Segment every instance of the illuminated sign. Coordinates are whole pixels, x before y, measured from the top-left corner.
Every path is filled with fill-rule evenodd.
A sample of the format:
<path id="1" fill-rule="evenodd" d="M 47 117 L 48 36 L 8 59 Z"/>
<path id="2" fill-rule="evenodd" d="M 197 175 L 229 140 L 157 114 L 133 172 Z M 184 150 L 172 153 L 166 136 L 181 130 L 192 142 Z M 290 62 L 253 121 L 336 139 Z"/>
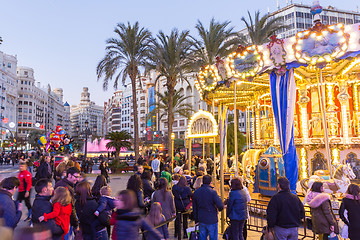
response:
<path id="1" fill-rule="evenodd" d="M 187 136 L 189 138 L 199 138 L 210 137 L 214 137 L 218 135 L 218 126 L 214 117 L 210 112 L 200 110 L 192 116 L 188 125 Z"/>

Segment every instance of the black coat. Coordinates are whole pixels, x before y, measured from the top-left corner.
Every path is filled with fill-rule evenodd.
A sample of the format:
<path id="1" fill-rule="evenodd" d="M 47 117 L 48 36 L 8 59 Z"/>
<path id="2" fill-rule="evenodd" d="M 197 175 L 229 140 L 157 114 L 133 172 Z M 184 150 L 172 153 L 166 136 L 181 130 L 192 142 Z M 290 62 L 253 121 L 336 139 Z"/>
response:
<path id="1" fill-rule="evenodd" d="M 304 207 L 300 199 L 289 191 L 280 191 L 272 197 L 268 205 L 267 210 L 267 221 L 269 228 L 273 228 L 274 226 L 278 226 L 284 228 L 288 228 L 299 227 L 301 224 L 301 219 L 305 219 L 305 212 Z"/>
<path id="2" fill-rule="evenodd" d="M 212 189 L 212 187 L 207 184 L 203 184 L 201 187 L 194 192 L 193 201 L 193 211 L 196 222 L 207 224 L 214 224 L 218 222 L 218 212 L 224 209 L 224 205 L 221 199 L 218 195 L 216 191 Z"/>
<path id="3" fill-rule="evenodd" d="M 184 211 L 186 207 L 191 201 L 192 192 L 190 188 L 191 187 L 185 186 L 186 187 L 181 187 L 177 184 L 173 186 L 172 191 L 174 198 L 175 206 L 177 211 Z"/>
<path id="4" fill-rule="evenodd" d="M 104 211 L 100 213 L 98 217 L 93 213 L 98 209 L 98 204 L 95 198 L 91 197 L 87 198 L 86 204 L 82 205 L 80 203 L 78 197 L 76 197 L 75 207 L 77 216 L 79 220 L 79 224 L 83 233 L 90 235 L 92 235 L 96 232 L 101 230 L 111 223 L 109 223 L 109 219 L 110 220 L 106 212 Z M 94 226 L 94 222 L 98 222 L 99 223 Z M 95 227 L 95 229 L 91 228 Z M 92 236 L 95 237 L 97 236 Z"/>
<path id="5" fill-rule="evenodd" d="M 38 225 L 47 228 L 45 229 L 50 229 L 53 234 L 56 230 L 56 226 L 55 219 L 49 219 L 40 223 L 38 219 L 39 219 L 39 217 L 44 215 L 44 213 L 49 213 L 53 211 L 53 207 L 51 203 L 50 202 L 51 196 L 44 196 L 36 195 L 33 203 L 32 210 L 32 222 L 34 225 Z"/>
<path id="6" fill-rule="evenodd" d="M 349 237 L 351 240 L 355 240 L 360 239 L 360 204 L 359 202 L 349 198 L 343 198 L 342 203 L 340 207 L 340 217 L 349 227 Z M 345 218 L 344 213 L 345 210 L 349 211 L 348 212 L 348 219 Z"/>
<path id="7" fill-rule="evenodd" d="M 36 180 L 37 178 L 38 180 L 44 178 L 51 179 L 52 175 L 52 174 L 51 170 L 49 171 L 49 167 L 50 165 L 46 162 L 42 162 L 37 170 L 36 176 Z M 51 166 L 50 168 L 51 169 Z"/>
<path id="8" fill-rule="evenodd" d="M 147 198 L 148 196 L 150 199 L 152 194 L 155 190 L 152 186 L 149 180 L 145 179 L 142 179 L 143 185 L 143 190 L 144 198 Z"/>

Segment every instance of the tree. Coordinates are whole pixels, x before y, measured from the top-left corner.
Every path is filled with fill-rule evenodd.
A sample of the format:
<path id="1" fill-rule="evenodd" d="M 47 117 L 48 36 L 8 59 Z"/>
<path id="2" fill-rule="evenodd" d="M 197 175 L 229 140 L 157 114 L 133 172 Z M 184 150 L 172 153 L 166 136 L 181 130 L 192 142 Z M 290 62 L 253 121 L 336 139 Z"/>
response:
<path id="1" fill-rule="evenodd" d="M 0 38 L 0 45 L 1 45 L 3 41 L 1 36 Z"/>
<path id="2" fill-rule="evenodd" d="M 283 28 L 287 28 L 284 24 L 281 18 L 282 17 L 272 17 L 268 14 L 267 14 L 260 18 L 260 11 L 256 11 L 255 14 L 254 21 L 249 11 L 248 10 L 249 21 L 247 21 L 243 16 L 241 19 L 245 24 L 247 28 L 250 39 L 252 44 L 257 45 L 261 45 L 269 41 L 269 37 L 273 35 L 279 30 Z"/>
<path id="3" fill-rule="evenodd" d="M 33 147 L 35 147 L 39 146 L 38 141 L 43 134 L 44 136 L 44 132 L 39 130 L 32 130 L 34 131 L 30 131 L 30 132 L 27 139 L 28 143 Z"/>
<path id="4" fill-rule="evenodd" d="M 192 109 L 192 104 L 186 103 L 186 100 L 192 97 L 193 96 L 185 96 L 179 91 L 175 90 L 175 92 L 172 99 L 173 99 L 173 114 L 177 114 L 180 116 L 188 118 L 190 117 L 192 112 L 194 112 L 193 107 Z M 156 94 L 159 100 L 154 104 L 150 106 L 155 106 L 155 108 L 149 113 L 148 118 L 149 118 L 156 115 L 156 113 L 160 113 L 159 120 L 159 121 L 164 117 L 168 115 L 169 97 L 169 95 L 167 91 L 163 94 L 157 91 Z"/>
<path id="5" fill-rule="evenodd" d="M 115 77 L 114 84 L 114 88 L 117 88 L 120 77 L 124 85 L 127 76 L 131 79 L 132 93 L 133 115 L 134 123 L 134 143 L 135 159 L 138 159 L 139 155 L 139 137 L 138 122 L 137 89 L 137 77 L 139 73 L 139 67 L 144 66 L 147 59 L 147 53 L 149 49 L 151 40 L 151 33 L 146 29 L 140 27 L 138 21 L 133 25 L 127 24 L 119 23 L 114 31 L 117 35 L 117 38 L 111 38 L 107 40 L 106 53 L 105 57 L 98 63 L 97 70 L 97 74 L 98 80 L 103 78 L 103 89 L 106 90 L 110 81 Z"/>
<path id="6" fill-rule="evenodd" d="M 128 141 L 132 139 L 132 138 L 131 134 L 124 130 L 123 130 L 119 132 L 111 132 L 106 135 L 105 139 L 111 140 L 106 144 L 106 147 L 107 149 L 114 148 L 116 152 L 116 157 L 114 158 L 118 161 L 121 148 L 125 148 L 130 149 L 131 147 L 131 141 Z"/>
<path id="7" fill-rule="evenodd" d="M 171 141 L 172 128 L 174 120 L 173 97 L 175 93 L 175 87 L 179 79 L 180 80 L 186 80 L 184 74 L 191 72 L 191 63 L 188 58 L 192 44 L 189 38 L 189 31 L 184 31 L 180 32 L 176 29 L 173 29 L 169 35 L 165 35 L 161 30 L 157 35 L 157 39 L 152 40 L 152 46 L 149 55 L 149 67 L 152 69 L 156 69 L 159 74 L 156 80 L 159 80 L 162 76 L 166 81 L 166 86 L 168 94 L 168 122 L 167 120 L 168 128 L 168 136 L 167 145 L 170 153 L 173 151 Z"/>
<path id="8" fill-rule="evenodd" d="M 201 66 L 209 65 L 213 65 L 216 61 L 216 57 L 225 57 L 238 47 L 239 44 L 244 44 L 243 39 L 235 32 L 233 27 L 229 27 L 230 21 L 221 22 L 217 22 L 213 17 L 210 22 L 209 29 L 206 29 L 203 24 L 199 20 L 195 27 L 198 30 L 199 40 L 192 38 L 194 42 L 194 50 L 192 56 L 194 64 L 195 69 L 193 70 L 198 71 Z"/>

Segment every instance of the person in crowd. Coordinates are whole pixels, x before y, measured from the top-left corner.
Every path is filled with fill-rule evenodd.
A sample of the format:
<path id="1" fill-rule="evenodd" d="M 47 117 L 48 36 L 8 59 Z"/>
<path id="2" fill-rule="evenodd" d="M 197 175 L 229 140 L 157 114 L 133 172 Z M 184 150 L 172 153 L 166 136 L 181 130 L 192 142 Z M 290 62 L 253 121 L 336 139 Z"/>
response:
<path id="1" fill-rule="evenodd" d="M 137 170 L 135 174 L 141 176 L 142 172 L 143 174 L 144 169 L 143 165 L 138 165 L 137 168 Z"/>
<path id="2" fill-rule="evenodd" d="M 53 239 L 54 240 L 62 239 L 63 231 L 60 226 L 57 226 L 54 219 L 49 219 L 45 222 L 40 222 L 38 218 L 53 211 L 53 207 L 50 201 L 52 195 L 54 190 L 52 184 L 50 180 L 46 178 L 37 181 L 35 188 L 36 193 L 35 199 L 33 203 L 32 210 L 32 222 L 34 226 L 40 226 L 51 230 Z"/>
<path id="3" fill-rule="evenodd" d="M 199 223 L 199 240 L 206 240 L 208 235 L 210 239 L 216 240 L 218 237 L 218 212 L 224 209 L 224 205 L 221 199 L 211 185 L 212 179 L 211 175 L 204 175 L 203 178 L 203 183 L 201 187 L 194 192 L 193 201 L 193 211 L 196 224 Z"/>
<path id="4" fill-rule="evenodd" d="M 115 209 L 115 198 L 111 197 L 111 190 L 110 186 L 103 186 L 100 190 L 100 194 L 101 196 L 98 202 L 99 202 L 99 206 L 98 207 L 94 213 L 98 217 L 100 213 L 104 211 L 107 215 L 110 221 L 110 219 L 112 214 L 114 209 Z M 110 237 L 110 225 L 108 225 L 107 228 L 108 237 Z"/>
<path id="5" fill-rule="evenodd" d="M 192 180 L 189 170 L 184 170 L 184 172 L 183 176 L 185 176 L 187 181 L 187 185 L 190 186 L 191 186 L 191 178 Z"/>
<path id="6" fill-rule="evenodd" d="M 109 219 L 107 213 L 104 211 L 99 213 L 98 217 L 94 214 L 98 207 L 98 203 L 97 203 L 96 199 L 91 196 L 90 185 L 87 181 L 85 181 L 78 184 L 75 189 L 76 195 L 76 200 L 75 205 L 76 213 L 78 217 L 84 240 L 91 240 L 95 239 L 102 240 L 107 240 L 108 236 L 106 230 L 106 226 L 110 225 L 109 224 Z M 99 223 L 95 225 L 94 222 Z"/>
<path id="7" fill-rule="evenodd" d="M 35 227 L 24 227 L 20 229 L 19 230 L 17 234 L 15 235 L 14 240 L 25 240 L 23 239 L 30 240 L 47 240 L 52 239 L 50 229 L 45 229 L 39 226 Z"/>
<path id="8" fill-rule="evenodd" d="M 268 205 L 267 210 L 267 223 L 269 228 L 274 230 L 275 235 L 279 240 L 283 239 L 296 240 L 298 239 L 298 228 L 301 224 L 301 219 L 305 219 L 305 212 L 304 207 L 300 199 L 294 194 L 290 193 L 290 184 L 287 178 L 283 177 L 279 177 L 277 181 L 277 185 L 279 192 L 274 195 L 271 199 Z"/>
<path id="9" fill-rule="evenodd" d="M 30 192 L 32 185 L 32 177 L 31 173 L 27 170 L 27 165 L 25 161 L 20 161 L 19 164 L 19 172 L 18 176 L 20 183 L 20 185 L 18 189 L 18 194 L 17 199 L 20 203 L 24 200 L 26 206 L 28 210 L 28 215 L 26 219 L 24 220 L 26 221 L 31 219 L 31 209 L 30 196 Z"/>
<path id="10" fill-rule="evenodd" d="M 243 178 L 239 178 L 241 181 L 243 188 L 244 192 L 245 191 L 247 198 L 247 203 L 250 203 L 251 202 L 251 198 L 250 193 L 247 187 L 245 186 Z M 243 236 L 244 240 L 248 239 L 247 238 L 247 220 L 246 220 L 245 219 L 243 230 Z M 247 208 L 247 218 L 248 220 L 249 216 L 249 211 Z"/>
<path id="11" fill-rule="evenodd" d="M 136 208 L 137 202 L 135 193 L 131 190 L 123 190 L 118 194 L 116 204 L 117 211 L 113 214 L 111 223 L 114 224 L 112 235 L 112 240 L 131 240 L 138 239 L 139 233 L 140 228 L 152 233 L 153 238 L 158 240 L 163 239 L 162 235 L 156 230 L 141 216 L 141 212 Z"/>
<path id="12" fill-rule="evenodd" d="M 164 167 L 164 169 L 161 173 L 161 177 L 160 175 L 161 178 L 165 178 L 169 184 L 171 183 L 172 179 L 172 177 L 169 171 L 169 168 L 168 167 Z"/>
<path id="13" fill-rule="evenodd" d="M 100 197 L 99 201 L 99 205 L 95 212 L 93 213 L 98 217 L 101 212 L 105 211 L 108 216 L 110 217 L 112 213 L 112 211 L 115 207 L 115 198 L 111 197 L 111 190 L 110 186 L 103 186 L 100 190 L 101 197 Z"/>
<path id="14" fill-rule="evenodd" d="M 4 211 L 0 204 L 0 235 L 2 240 L 12 240 L 13 238 L 13 229 L 9 227 L 5 226 L 5 222 L 3 216 L 4 218 Z"/>
<path id="15" fill-rule="evenodd" d="M 183 170 L 182 167 L 178 166 L 174 168 L 174 173 L 181 175 L 183 174 Z"/>
<path id="16" fill-rule="evenodd" d="M 153 203 L 152 203 L 149 214 L 147 215 L 146 220 L 154 227 L 155 227 L 166 221 L 165 218 L 165 217 L 162 213 L 161 203 L 155 202 Z M 160 227 L 157 228 L 157 229 L 160 233 L 162 237 L 162 239 L 169 239 L 169 236 L 167 224 L 165 224 Z M 146 232 L 144 235 L 144 236 L 146 240 L 150 240 L 157 239 L 157 236 L 154 237 L 152 233 L 150 232 Z"/>
<path id="17" fill-rule="evenodd" d="M 143 187 L 144 199 L 150 199 L 152 194 L 155 190 L 152 185 L 151 180 L 151 173 L 149 172 L 143 172 L 143 174 L 141 176 Z"/>
<path id="18" fill-rule="evenodd" d="M 347 191 L 346 195 L 342 200 L 339 213 L 340 217 L 344 223 L 348 226 L 348 232 L 350 240 L 355 240 L 360 239 L 360 188 L 358 185 L 354 184 L 350 184 Z M 345 216 L 345 210 L 347 210 L 347 216 Z"/>
<path id="19" fill-rule="evenodd" d="M 1 183 L 0 196 L 0 202 L 4 212 L 3 217 L 5 222 L 5 226 L 14 229 L 17 225 L 20 220 L 22 213 L 22 207 L 21 203 L 16 203 L 12 198 L 18 187 L 20 186 L 20 182 L 18 178 L 14 177 L 10 177 L 3 179 Z"/>
<path id="20" fill-rule="evenodd" d="M 156 178 L 157 181 L 159 179 L 161 175 L 160 168 L 160 163 L 159 156 L 160 155 L 156 154 L 154 159 L 151 162 L 151 168 Z"/>
<path id="21" fill-rule="evenodd" d="M 135 174 L 129 178 L 127 185 L 127 189 L 130 190 L 134 191 L 136 193 L 138 206 L 140 209 L 144 209 L 145 207 L 144 197 L 143 190 L 142 181 L 139 175 Z"/>
<path id="22" fill-rule="evenodd" d="M 203 176 L 198 176 L 200 177 L 197 177 L 193 185 L 193 189 L 196 190 L 200 188 L 202 186 L 203 182 Z"/>
<path id="23" fill-rule="evenodd" d="M 107 181 L 109 183 L 110 183 L 110 179 L 107 168 L 106 162 L 103 160 L 102 160 L 99 166 L 100 172 L 101 170 L 101 175 L 103 175 Z"/>
<path id="24" fill-rule="evenodd" d="M 234 178 L 230 181 L 231 190 L 229 194 L 229 198 L 227 204 L 227 216 L 230 220 L 231 231 L 231 235 L 233 240 L 244 240 L 243 233 L 244 223 L 248 217 L 247 210 L 247 197 L 246 193 L 243 189 L 243 186 L 240 179 Z"/>
<path id="25" fill-rule="evenodd" d="M 327 240 L 330 234 L 338 234 L 339 230 L 336 218 L 333 212 L 330 200 L 330 195 L 324 192 L 323 182 L 314 182 L 310 190 L 305 197 L 306 201 L 310 207 L 310 211 L 313 225 L 312 231 L 320 236 L 323 240 Z"/>
<path id="26" fill-rule="evenodd" d="M 64 187 L 68 189 L 70 193 L 72 200 L 71 204 L 72 208 L 72 211 L 70 219 L 71 227 L 68 233 L 68 234 L 63 238 L 68 239 L 70 238 L 72 234 L 72 230 L 77 231 L 78 229 L 78 221 L 76 215 L 75 207 L 74 188 L 76 183 L 77 183 L 80 176 L 80 170 L 76 167 L 72 167 L 68 169 L 66 173 L 66 177 L 58 181 L 55 185 L 55 189 L 59 187 Z"/>
<path id="27" fill-rule="evenodd" d="M 187 181 L 185 177 L 186 176 L 181 176 L 177 184 L 173 186 L 172 191 L 174 198 L 175 205 L 176 209 L 176 211 L 182 213 L 183 218 L 182 216 L 183 228 L 184 236 L 187 236 L 186 231 L 188 227 L 188 214 L 184 213 L 189 209 L 187 209 L 189 205 L 191 202 L 192 192 L 189 186 L 187 186 Z M 176 218 L 175 225 L 175 236 L 176 238 L 178 234 L 179 224 L 181 224 L 181 220 L 180 218 Z"/>
<path id="28" fill-rule="evenodd" d="M 172 175 L 172 184 L 173 186 L 177 184 L 180 178 L 180 175 L 176 173 Z"/>
<path id="29" fill-rule="evenodd" d="M 105 186 L 107 186 L 107 182 L 105 177 L 102 175 L 98 175 L 96 178 L 95 182 L 91 190 L 92 196 L 98 201 L 99 201 L 101 196 L 100 191 L 101 188 Z"/>
<path id="30" fill-rule="evenodd" d="M 44 161 L 41 162 L 37 171 L 36 175 L 36 179 L 40 179 L 45 178 L 51 179 L 52 175 L 52 169 L 50 163 L 51 157 L 46 155 Z"/>
<path id="31" fill-rule="evenodd" d="M 207 164 L 206 160 L 202 159 L 201 158 L 199 165 L 198 166 L 200 170 L 200 168 L 204 169 L 202 170 L 204 173 L 205 176 L 207 173 L 206 168 L 207 170 Z"/>
<path id="32" fill-rule="evenodd" d="M 197 170 L 195 175 L 193 177 L 192 181 L 192 185 L 194 185 L 197 178 L 203 176 L 204 176 L 204 172 L 201 170 Z"/>
<path id="33" fill-rule="evenodd" d="M 70 218 L 72 211 L 71 200 L 71 196 L 69 190 L 68 190 L 64 187 L 59 187 L 54 191 L 54 195 L 51 199 L 51 203 L 53 204 L 53 211 L 49 213 L 45 213 L 41 216 L 38 218 L 40 222 L 44 221 L 48 221 L 50 219 L 55 219 L 55 222 L 57 226 L 61 227 L 62 232 L 62 236 L 64 236 L 68 233 L 70 224 Z"/>
<path id="34" fill-rule="evenodd" d="M 172 193 L 168 188 L 168 183 L 166 179 L 164 178 L 160 178 L 159 180 L 159 184 L 158 189 L 154 192 L 152 201 L 154 202 L 158 202 L 160 203 L 166 220 L 168 220 L 172 217 L 175 216 L 175 208 L 174 199 Z"/>

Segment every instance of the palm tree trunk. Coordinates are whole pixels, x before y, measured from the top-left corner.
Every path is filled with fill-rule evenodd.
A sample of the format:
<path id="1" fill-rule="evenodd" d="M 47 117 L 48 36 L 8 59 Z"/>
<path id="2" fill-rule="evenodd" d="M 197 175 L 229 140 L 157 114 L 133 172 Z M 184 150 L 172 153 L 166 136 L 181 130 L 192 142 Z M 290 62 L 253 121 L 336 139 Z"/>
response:
<path id="1" fill-rule="evenodd" d="M 132 74 L 130 74 L 131 83 L 132 87 L 132 94 L 133 110 L 133 114 L 134 132 L 134 148 L 135 156 L 135 160 L 136 162 L 139 157 L 139 140 L 138 121 L 138 108 L 137 104 L 136 79 L 136 72 Z"/>
<path id="2" fill-rule="evenodd" d="M 169 83 L 167 84 L 168 96 L 169 96 L 168 103 L 169 104 L 168 111 L 168 147 L 169 151 L 168 152 L 170 157 L 173 156 L 169 154 L 173 154 L 172 143 L 171 135 L 173 130 L 174 115 L 173 110 L 173 102 L 174 88 L 172 83 Z M 169 82 L 169 80 L 167 81 Z"/>

